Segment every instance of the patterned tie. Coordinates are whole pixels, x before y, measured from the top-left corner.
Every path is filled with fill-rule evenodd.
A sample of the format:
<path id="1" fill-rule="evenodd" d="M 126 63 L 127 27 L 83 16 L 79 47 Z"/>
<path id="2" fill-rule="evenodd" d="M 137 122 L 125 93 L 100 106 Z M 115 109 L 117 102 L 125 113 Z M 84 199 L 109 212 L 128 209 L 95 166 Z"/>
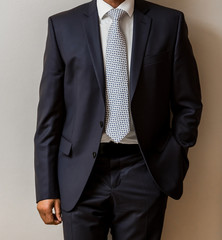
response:
<path id="1" fill-rule="evenodd" d="M 119 25 L 120 19 L 125 13 L 125 11 L 120 9 L 113 9 L 108 12 L 108 14 L 112 19 L 112 23 L 108 33 L 106 53 L 106 129 L 106 133 L 113 141 L 117 143 L 121 141 L 130 131 L 129 114 L 128 82 L 127 52 L 126 46 L 126 42 L 125 37 L 121 30 Z"/>

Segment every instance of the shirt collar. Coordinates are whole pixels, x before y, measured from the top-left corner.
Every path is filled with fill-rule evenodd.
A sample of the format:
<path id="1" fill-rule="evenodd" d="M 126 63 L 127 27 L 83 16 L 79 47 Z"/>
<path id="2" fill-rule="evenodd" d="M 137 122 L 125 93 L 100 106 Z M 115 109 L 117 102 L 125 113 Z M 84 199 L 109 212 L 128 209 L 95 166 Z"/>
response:
<path id="1" fill-rule="evenodd" d="M 110 11 L 110 10 L 114 8 L 103 0 L 97 0 L 97 6 L 99 18 L 100 20 L 104 17 L 106 13 Z M 120 4 L 117 8 L 124 10 L 129 16 L 130 18 L 133 14 L 134 10 L 134 0 L 125 0 L 124 2 Z"/>

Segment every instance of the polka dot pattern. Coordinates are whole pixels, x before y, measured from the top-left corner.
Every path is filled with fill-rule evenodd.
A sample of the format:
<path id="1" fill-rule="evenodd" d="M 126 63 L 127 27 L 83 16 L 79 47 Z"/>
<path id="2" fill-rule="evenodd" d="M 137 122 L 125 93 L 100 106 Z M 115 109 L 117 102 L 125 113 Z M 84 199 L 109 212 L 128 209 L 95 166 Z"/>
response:
<path id="1" fill-rule="evenodd" d="M 113 9 L 108 12 L 108 14 L 112 19 L 112 23 L 109 30 L 107 39 L 106 58 L 106 129 L 106 133 L 113 141 L 117 143 L 121 141 L 130 131 L 129 114 L 129 107 L 128 84 L 128 77 L 127 56 L 126 41 L 125 37 L 120 28 L 119 22 L 121 18 L 126 12 L 121 9 Z"/>

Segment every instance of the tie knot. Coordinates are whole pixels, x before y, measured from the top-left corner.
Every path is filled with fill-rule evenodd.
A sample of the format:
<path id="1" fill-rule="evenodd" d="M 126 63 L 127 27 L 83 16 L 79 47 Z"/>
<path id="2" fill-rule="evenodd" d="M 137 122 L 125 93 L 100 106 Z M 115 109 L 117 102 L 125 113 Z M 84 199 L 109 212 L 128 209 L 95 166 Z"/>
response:
<path id="1" fill-rule="evenodd" d="M 108 14 L 112 19 L 117 21 L 121 19 L 120 18 L 126 13 L 125 11 L 121 9 L 116 8 L 111 10 L 108 12 Z"/>

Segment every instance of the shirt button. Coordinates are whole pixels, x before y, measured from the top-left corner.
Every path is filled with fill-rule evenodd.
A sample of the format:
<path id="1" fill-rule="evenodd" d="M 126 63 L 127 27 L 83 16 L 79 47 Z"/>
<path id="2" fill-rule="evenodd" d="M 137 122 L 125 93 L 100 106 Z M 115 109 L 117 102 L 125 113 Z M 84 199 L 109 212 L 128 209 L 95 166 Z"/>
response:
<path id="1" fill-rule="evenodd" d="M 96 158 L 96 154 L 97 156 L 96 152 L 93 152 L 93 158 Z"/>
<path id="2" fill-rule="evenodd" d="M 104 125 L 102 120 L 101 122 L 100 120 L 100 127 L 103 128 L 103 124 Z"/>

